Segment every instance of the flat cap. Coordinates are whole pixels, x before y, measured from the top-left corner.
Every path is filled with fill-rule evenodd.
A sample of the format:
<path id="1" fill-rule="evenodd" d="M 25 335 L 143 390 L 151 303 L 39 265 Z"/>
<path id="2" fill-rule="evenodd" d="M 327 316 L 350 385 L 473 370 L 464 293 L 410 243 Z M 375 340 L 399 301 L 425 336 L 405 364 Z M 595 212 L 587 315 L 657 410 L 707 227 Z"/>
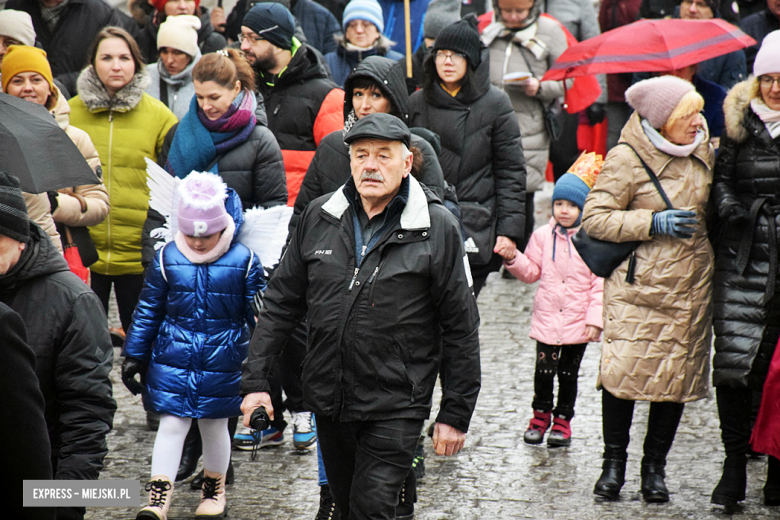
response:
<path id="1" fill-rule="evenodd" d="M 409 148 L 411 140 L 411 135 L 407 126 L 398 118 L 392 115 L 384 113 L 374 113 L 365 116 L 355 123 L 344 138 L 344 142 L 348 145 L 357 140 L 362 139 L 376 139 L 390 141 L 400 141 Z"/>

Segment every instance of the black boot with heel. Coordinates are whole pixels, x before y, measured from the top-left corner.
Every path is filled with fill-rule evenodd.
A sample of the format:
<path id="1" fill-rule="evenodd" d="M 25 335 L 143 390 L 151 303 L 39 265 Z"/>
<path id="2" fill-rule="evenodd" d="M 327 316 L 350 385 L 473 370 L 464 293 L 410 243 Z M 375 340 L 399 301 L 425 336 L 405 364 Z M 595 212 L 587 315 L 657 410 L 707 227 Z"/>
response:
<path id="1" fill-rule="evenodd" d="M 664 503 L 669 501 L 669 492 L 665 485 L 665 461 L 661 461 L 653 458 L 645 456 L 642 461 L 641 470 L 641 491 L 644 500 L 649 503 Z"/>
<path id="2" fill-rule="evenodd" d="M 605 459 L 602 466 L 603 471 L 594 488 L 594 494 L 613 501 L 619 499 L 620 492 L 625 481 L 626 460 Z"/>
<path id="3" fill-rule="evenodd" d="M 711 503 L 722 505 L 732 509 L 736 506 L 738 502 L 745 500 L 746 493 L 747 475 L 746 469 L 747 461 L 745 454 L 727 456 L 724 462 L 722 476 L 711 496 Z"/>

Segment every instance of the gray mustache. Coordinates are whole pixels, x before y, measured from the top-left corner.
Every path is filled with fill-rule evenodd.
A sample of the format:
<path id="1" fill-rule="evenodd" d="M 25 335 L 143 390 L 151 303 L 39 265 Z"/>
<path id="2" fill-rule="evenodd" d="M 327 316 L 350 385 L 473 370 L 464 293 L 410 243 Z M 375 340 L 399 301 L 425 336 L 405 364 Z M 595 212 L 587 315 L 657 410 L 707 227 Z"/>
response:
<path id="1" fill-rule="evenodd" d="M 365 171 L 361 174 L 360 181 L 366 180 L 370 180 L 382 182 L 384 181 L 384 179 L 380 172 L 376 171 L 373 172 Z"/>

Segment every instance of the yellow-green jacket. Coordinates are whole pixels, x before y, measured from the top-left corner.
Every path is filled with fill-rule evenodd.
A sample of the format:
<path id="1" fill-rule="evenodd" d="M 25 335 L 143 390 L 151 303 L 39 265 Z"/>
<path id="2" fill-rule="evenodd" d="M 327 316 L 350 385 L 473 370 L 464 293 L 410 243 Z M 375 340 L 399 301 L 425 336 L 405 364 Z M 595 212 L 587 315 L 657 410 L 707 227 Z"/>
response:
<path id="1" fill-rule="evenodd" d="M 71 108 L 70 123 L 88 133 L 99 154 L 103 168 L 104 181 L 111 205 L 108 217 L 101 223 L 89 229 L 100 259 L 90 267 L 95 272 L 106 275 L 142 274 L 143 270 L 141 262 L 141 236 L 148 209 L 149 191 L 147 186 L 145 157 L 155 160 L 168 131 L 178 120 L 163 103 L 143 92 L 150 79 L 145 70 L 135 74 L 134 78 L 113 97 L 109 96 L 91 65 L 80 74 L 78 81 L 79 95 L 69 101 Z"/>

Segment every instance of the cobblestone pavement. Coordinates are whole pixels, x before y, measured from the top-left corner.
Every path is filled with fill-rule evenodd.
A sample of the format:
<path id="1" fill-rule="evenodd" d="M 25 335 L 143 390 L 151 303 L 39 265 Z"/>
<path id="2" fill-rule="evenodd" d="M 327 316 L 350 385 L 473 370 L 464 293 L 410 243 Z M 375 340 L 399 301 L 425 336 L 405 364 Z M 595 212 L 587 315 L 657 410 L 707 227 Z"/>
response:
<path id="1" fill-rule="evenodd" d="M 600 473 L 602 444 L 600 394 L 595 388 L 600 345 L 590 344 L 581 367 L 577 414 L 572 423 L 573 441 L 569 448 L 551 449 L 524 445 L 522 438 L 530 416 L 533 387 L 534 342 L 528 338 L 534 287 L 493 274 L 480 296 L 483 385 L 464 451 L 452 458 L 435 457 L 429 440 L 426 444 L 426 474 L 420 485 L 416 516 L 417 520 L 523 518 L 589 520 L 604 519 L 726 519 L 723 509 L 710 504 L 710 493 L 718 481 L 723 456 L 714 397 L 687 405 L 675 442 L 668 459 L 666 482 L 672 494 L 669 504 L 644 504 L 639 493 L 639 464 L 648 411 L 647 403 L 637 404 L 625 484 L 620 502 L 604 503 L 593 498 L 592 488 Z M 316 453 L 294 453 L 289 437 L 284 445 L 259 451 L 256 461 L 251 461 L 249 452 L 233 452 L 237 483 L 228 487 L 229 519 L 314 519 L 318 504 Z M 118 350 L 112 375 L 118 407 L 102 479 L 148 479 L 154 433 L 147 430 L 140 399 L 130 395 L 120 381 Z M 733 518 L 758 519 L 780 518 L 780 508 L 763 507 L 761 489 L 765 476 L 766 459 L 750 461 L 746 502 Z M 170 517 L 174 519 L 192 518 L 200 495 L 183 482 L 175 494 Z M 133 519 L 137 509 L 103 508 L 89 510 L 87 519 Z"/>

